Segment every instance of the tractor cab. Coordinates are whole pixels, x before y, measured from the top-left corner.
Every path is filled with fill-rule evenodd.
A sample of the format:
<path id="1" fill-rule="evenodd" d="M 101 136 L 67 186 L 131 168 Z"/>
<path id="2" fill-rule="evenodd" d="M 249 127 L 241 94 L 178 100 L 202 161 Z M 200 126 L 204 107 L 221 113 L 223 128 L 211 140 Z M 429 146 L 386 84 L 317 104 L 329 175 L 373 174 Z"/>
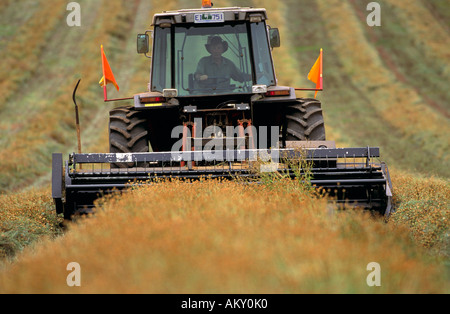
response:
<path id="1" fill-rule="evenodd" d="M 279 46 L 279 34 L 277 29 L 272 29 L 266 23 L 267 16 L 265 9 L 243 8 L 232 7 L 216 9 L 209 8 L 168 11 L 154 16 L 153 22 L 154 30 L 138 35 L 138 52 L 147 54 L 149 50 L 148 43 L 148 33 L 152 33 L 153 45 L 149 91 L 164 94 L 176 95 L 177 97 L 248 94 L 266 92 L 268 87 L 277 85 L 272 59 L 271 48 Z"/>

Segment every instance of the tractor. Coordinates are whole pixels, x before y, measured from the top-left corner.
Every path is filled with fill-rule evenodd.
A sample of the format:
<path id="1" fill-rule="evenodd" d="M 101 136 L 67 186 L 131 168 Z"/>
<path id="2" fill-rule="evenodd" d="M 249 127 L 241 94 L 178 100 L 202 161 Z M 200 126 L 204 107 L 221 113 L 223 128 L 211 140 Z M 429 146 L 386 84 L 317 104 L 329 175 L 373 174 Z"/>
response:
<path id="1" fill-rule="evenodd" d="M 75 214 L 91 211 L 97 198 L 114 190 L 121 190 L 133 183 L 151 182 L 153 178 L 170 178 L 197 179 L 203 177 L 256 177 L 251 166 L 262 160 L 266 162 L 259 165 L 262 171 L 282 172 L 294 178 L 294 173 L 286 161 L 301 157 L 309 162 L 310 184 L 327 192 L 336 202 L 358 206 L 389 215 L 391 208 L 392 188 L 386 163 L 375 160 L 381 155 L 378 147 L 336 148 L 334 141 L 327 141 L 321 102 L 315 98 L 297 98 L 295 87 L 278 85 L 272 54 L 280 44 L 280 32 L 267 24 L 268 17 L 265 9 L 244 7 L 213 8 L 210 1 L 203 1 L 201 8 L 167 11 L 154 15 L 151 29 L 137 35 L 137 52 L 150 59 L 150 77 L 147 91 L 135 95 L 130 99 L 133 104 L 112 109 L 109 113 L 109 141 L 110 153 L 73 153 L 65 163 L 61 153 L 53 153 L 52 193 L 56 206 L 56 211 L 68 219 Z"/>

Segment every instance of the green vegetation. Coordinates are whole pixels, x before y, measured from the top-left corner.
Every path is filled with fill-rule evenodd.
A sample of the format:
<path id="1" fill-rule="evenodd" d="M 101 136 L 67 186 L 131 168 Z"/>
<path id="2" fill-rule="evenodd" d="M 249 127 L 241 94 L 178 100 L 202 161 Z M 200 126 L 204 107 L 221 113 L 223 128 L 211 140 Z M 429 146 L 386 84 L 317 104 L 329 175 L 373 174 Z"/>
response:
<path id="1" fill-rule="evenodd" d="M 28 246 L 44 238 L 53 238 L 62 234 L 62 230 L 60 226 L 62 219 L 57 216 L 54 209 L 52 200 L 47 195 L 49 189 L 42 189 L 38 190 L 30 190 L 25 193 L 12 193 L 8 195 L 0 195 L 0 259 L 7 258 L 11 258 Z"/>
<path id="2" fill-rule="evenodd" d="M 391 223 L 396 225 L 401 224 L 406 225 L 410 231 L 411 235 L 418 244 L 424 247 L 432 250 L 434 254 L 443 256 L 449 259 L 449 228 L 450 210 L 448 202 L 450 198 L 450 186 L 448 181 L 441 180 L 434 178 L 420 178 L 409 175 L 400 174 L 395 176 L 396 182 L 395 205 L 396 211 L 391 217 Z"/>

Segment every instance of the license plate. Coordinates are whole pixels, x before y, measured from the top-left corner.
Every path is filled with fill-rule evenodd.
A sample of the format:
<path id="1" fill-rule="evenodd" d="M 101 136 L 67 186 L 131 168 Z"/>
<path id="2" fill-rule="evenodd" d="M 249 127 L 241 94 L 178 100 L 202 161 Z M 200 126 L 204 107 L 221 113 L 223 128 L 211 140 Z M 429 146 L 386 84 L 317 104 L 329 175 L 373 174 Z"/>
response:
<path id="1" fill-rule="evenodd" d="M 197 23 L 219 23 L 224 22 L 224 13 L 220 12 L 209 12 L 207 13 L 196 13 L 194 16 L 194 22 Z"/>

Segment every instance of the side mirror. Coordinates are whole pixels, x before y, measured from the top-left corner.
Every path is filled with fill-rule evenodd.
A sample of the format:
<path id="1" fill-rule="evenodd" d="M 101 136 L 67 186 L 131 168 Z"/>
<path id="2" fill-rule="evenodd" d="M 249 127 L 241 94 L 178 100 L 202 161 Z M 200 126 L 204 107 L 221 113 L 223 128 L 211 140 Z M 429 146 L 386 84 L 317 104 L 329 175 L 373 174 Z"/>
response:
<path id="1" fill-rule="evenodd" d="M 271 28 L 270 30 L 269 28 L 270 46 L 273 48 L 282 46 L 281 45 L 280 38 L 280 34 L 278 28 Z"/>
<path id="2" fill-rule="evenodd" d="M 148 34 L 138 34 L 137 37 L 137 52 L 140 54 L 145 54 L 149 52 L 149 38 Z"/>

